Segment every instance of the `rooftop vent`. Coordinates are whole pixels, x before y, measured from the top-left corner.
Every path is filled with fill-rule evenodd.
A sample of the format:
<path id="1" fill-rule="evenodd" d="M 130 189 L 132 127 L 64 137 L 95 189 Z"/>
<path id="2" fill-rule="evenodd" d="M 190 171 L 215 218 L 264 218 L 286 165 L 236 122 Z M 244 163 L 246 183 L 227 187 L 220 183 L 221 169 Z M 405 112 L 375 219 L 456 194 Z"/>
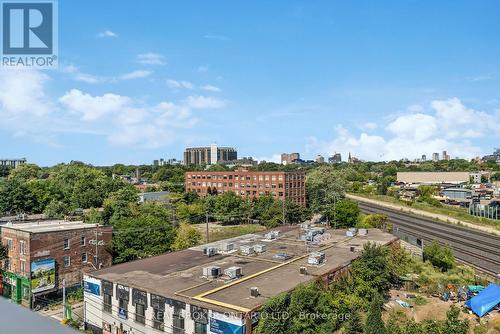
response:
<path id="1" fill-rule="evenodd" d="M 305 267 L 300 267 L 300 273 L 301 275 L 305 275 L 309 274 L 307 272 L 307 268 Z"/>
<path id="2" fill-rule="evenodd" d="M 251 287 L 250 290 L 250 294 L 251 296 L 257 298 L 255 297 L 259 297 L 260 294 L 259 291 L 258 287 Z"/>

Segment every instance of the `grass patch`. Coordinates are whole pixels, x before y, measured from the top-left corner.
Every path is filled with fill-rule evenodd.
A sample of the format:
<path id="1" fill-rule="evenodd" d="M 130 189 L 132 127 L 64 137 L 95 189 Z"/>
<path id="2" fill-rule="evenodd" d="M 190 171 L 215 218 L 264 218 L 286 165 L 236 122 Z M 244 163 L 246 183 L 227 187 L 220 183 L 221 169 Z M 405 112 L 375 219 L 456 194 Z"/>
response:
<path id="1" fill-rule="evenodd" d="M 427 304 L 427 299 L 422 296 L 418 295 L 414 300 L 415 301 L 413 301 L 415 305 L 419 306 Z"/>

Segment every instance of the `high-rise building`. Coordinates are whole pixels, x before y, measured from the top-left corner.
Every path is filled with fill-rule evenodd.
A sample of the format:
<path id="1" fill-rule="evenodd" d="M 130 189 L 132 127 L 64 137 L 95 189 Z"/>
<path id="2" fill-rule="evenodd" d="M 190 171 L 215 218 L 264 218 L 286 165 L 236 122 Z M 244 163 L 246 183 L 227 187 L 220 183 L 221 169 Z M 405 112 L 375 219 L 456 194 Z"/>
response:
<path id="1" fill-rule="evenodd" d="M 342 153 L 335 153 L 334 155 L 328 158 L 328 162 L 331 163 L 340 163 L 342 161 L 341 154 Z"/>
<path id="2" fill-rule="evenodd" d="M 439 153 L 436 153 L 436 152 L 432 154 L 432 159 L 434 162 L 439 161 Z"/>
<path id="3" fill-rule="evenodd" d="M 198 165 L 208 164 L 206 165 L 216 164 L 220 161 L 230 161 L 237 160 L 237 152 L 235 148 L 229 147 L 218 147 L 217 144 L 213 144 L 208 147 L 185 148 L 184 157 L 184 164 L 187 165 L 193 164 Z"/>
<path id="4" fill-rule="evenodd" d="M 424 153 L 421 157 L 421 161 L 425 162 L 426 160 L 426 156 Z"/>
<path id="5" fill-rule="evenodd" d="M 295 161 L 300 160 L 300 154 L 298 153 L 282 153 L 281 156 L 281 163 L 284 164 L 289 164 L 294 162 Z"/>
<path id="6" fill-rule="evenodd" d="M 442 160 L 450 160 L 450 155 L 447 154 L 447 151 L 443 151 L 442 154 Z"/>
<path id="7" fill-rule="evenodd" d="M 325 162 L 325 158 L 321 155 L 317 155 L 316 160 L 317 163 L 323 163 Z"/>

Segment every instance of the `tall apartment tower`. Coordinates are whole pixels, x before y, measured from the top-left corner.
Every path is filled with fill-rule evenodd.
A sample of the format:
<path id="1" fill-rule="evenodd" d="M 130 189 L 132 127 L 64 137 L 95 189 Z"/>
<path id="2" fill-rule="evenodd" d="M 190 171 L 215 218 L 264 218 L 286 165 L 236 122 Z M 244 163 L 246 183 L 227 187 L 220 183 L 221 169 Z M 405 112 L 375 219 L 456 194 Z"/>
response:
<path id="1" fill-rule="evenodd" d="M 208 147 L 186 148 L 184 155 L 184 164 L 187 165 L 193 164 L 196 165 L 207 165 L 216 164 L 220 161 L 232 161 L 237 160 L 237 152 L 235 148 L 229 147 L 220 147 L 216 144 L 212 144 Z"/>
<path id="2" fill-rule="evenodd" d="M 284 164 L 289 164 L 294 162 L 295 161 L 300 159 L 300 154 L 298 153 L 282 153 L 281 156 L 281 163 Z"/>
<path id="3" fill-rule="evenodd" d="M 421 161 L 426 161 L 426 156 L 424 153 L 421 157 Z"/>
<path id="4" fill-rule="evenodd" d="M 435 161 L 439 161 L 439 153 L 433 153 L 432 156 L 432 160 Z"/>

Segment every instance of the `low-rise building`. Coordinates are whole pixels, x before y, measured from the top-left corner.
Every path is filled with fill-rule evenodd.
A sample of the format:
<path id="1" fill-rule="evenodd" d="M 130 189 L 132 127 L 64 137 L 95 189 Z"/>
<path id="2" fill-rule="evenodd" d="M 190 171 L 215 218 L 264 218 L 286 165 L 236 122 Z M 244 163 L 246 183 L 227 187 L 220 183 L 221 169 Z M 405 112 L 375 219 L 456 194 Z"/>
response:
<path id="1" fill-rule="evenodd" d="M 397 237 L 376 229 L 369 229 L 367 234 L 346 237 L 346 230 L 324 230 L 307 245 L 304 238 L 307 232 L 295 227 L 281 227 L 270 239 L 265 233 L 247 235 L 145 259 L 117 265 L 87 274 L 84 279 L 84 311 L 86 328 L 96 334 L 107 333 L 191 333 L 200 334 L 213 333 L 250 334 L 258 324 L 258 313 L 261 307 L 268 299 L 281 293 L 292 291 L 301 284 L 314 281 L 320 281 L 327 285 L 348 271 L 353 260 L 360 256 L 364 243 L 390 244 L 399 242 Z M 309 261 L 309 256 L 321 252 L 320 261 Z M 255 250 L 244 254 L 243 250 L 251 249 Z"/>
<path id="2" fill-rule="evenodd" d="M 410 184 L 434 185 L 449 184 L 457 184 L 468 183 L 470 179 L 469 176 L 469 172 L 397 172 L 397 183 Z"/>
<path id="3" fill-rule="evenodd" d="M 276 171 L 271 172 L 249 171 L 242 169 L 235 171 L 213 172 L 186 172 L 185 177 L 185 188 L 186 192 L 196 192 L 199 196 L 215 195 L 231 191 L 243 197 L 250 198 L 254 198 L 266 194 L 272 194 L 276 199 L 285 200 L 289 200 L 297 204 L 306 206 L 306 191 L 305 172 L 297 171 L 290 172 Z"/>
<path id="4" fill-rule="evenodd" d="M 18 166 L 26 163 L 26 158 L 22 158 L 18 159 L 0 159 L 0 166 L 5 166 L 15 168 Z"/>
<path id="5" fill-rule="evenodd" d="M 112 237 L 112 228 L 80 222 L 56 221 L 44 221 L 31 223 L 9 223 L 1 227 L 1 243 L 7 247 L 8 258 L 4 260 L 1 272 L 1 289 L 4 296 L 29 307 L 37 303 L 37 298 L 49 294 L 57 295 L 62 288 L 63 280 L 68 288 L 75 287 L 81 285 L 84 272 L 110 266 L 112 262 L 112 255 L 109 249 Z"/>
<path id="6" fill-rule="evenodd" d="M 152 202 L 167 202 L 169 193 L 168 191 L 158 191 L 154 192 L 144 192 L 139 194 L 139 203 Z"/>

